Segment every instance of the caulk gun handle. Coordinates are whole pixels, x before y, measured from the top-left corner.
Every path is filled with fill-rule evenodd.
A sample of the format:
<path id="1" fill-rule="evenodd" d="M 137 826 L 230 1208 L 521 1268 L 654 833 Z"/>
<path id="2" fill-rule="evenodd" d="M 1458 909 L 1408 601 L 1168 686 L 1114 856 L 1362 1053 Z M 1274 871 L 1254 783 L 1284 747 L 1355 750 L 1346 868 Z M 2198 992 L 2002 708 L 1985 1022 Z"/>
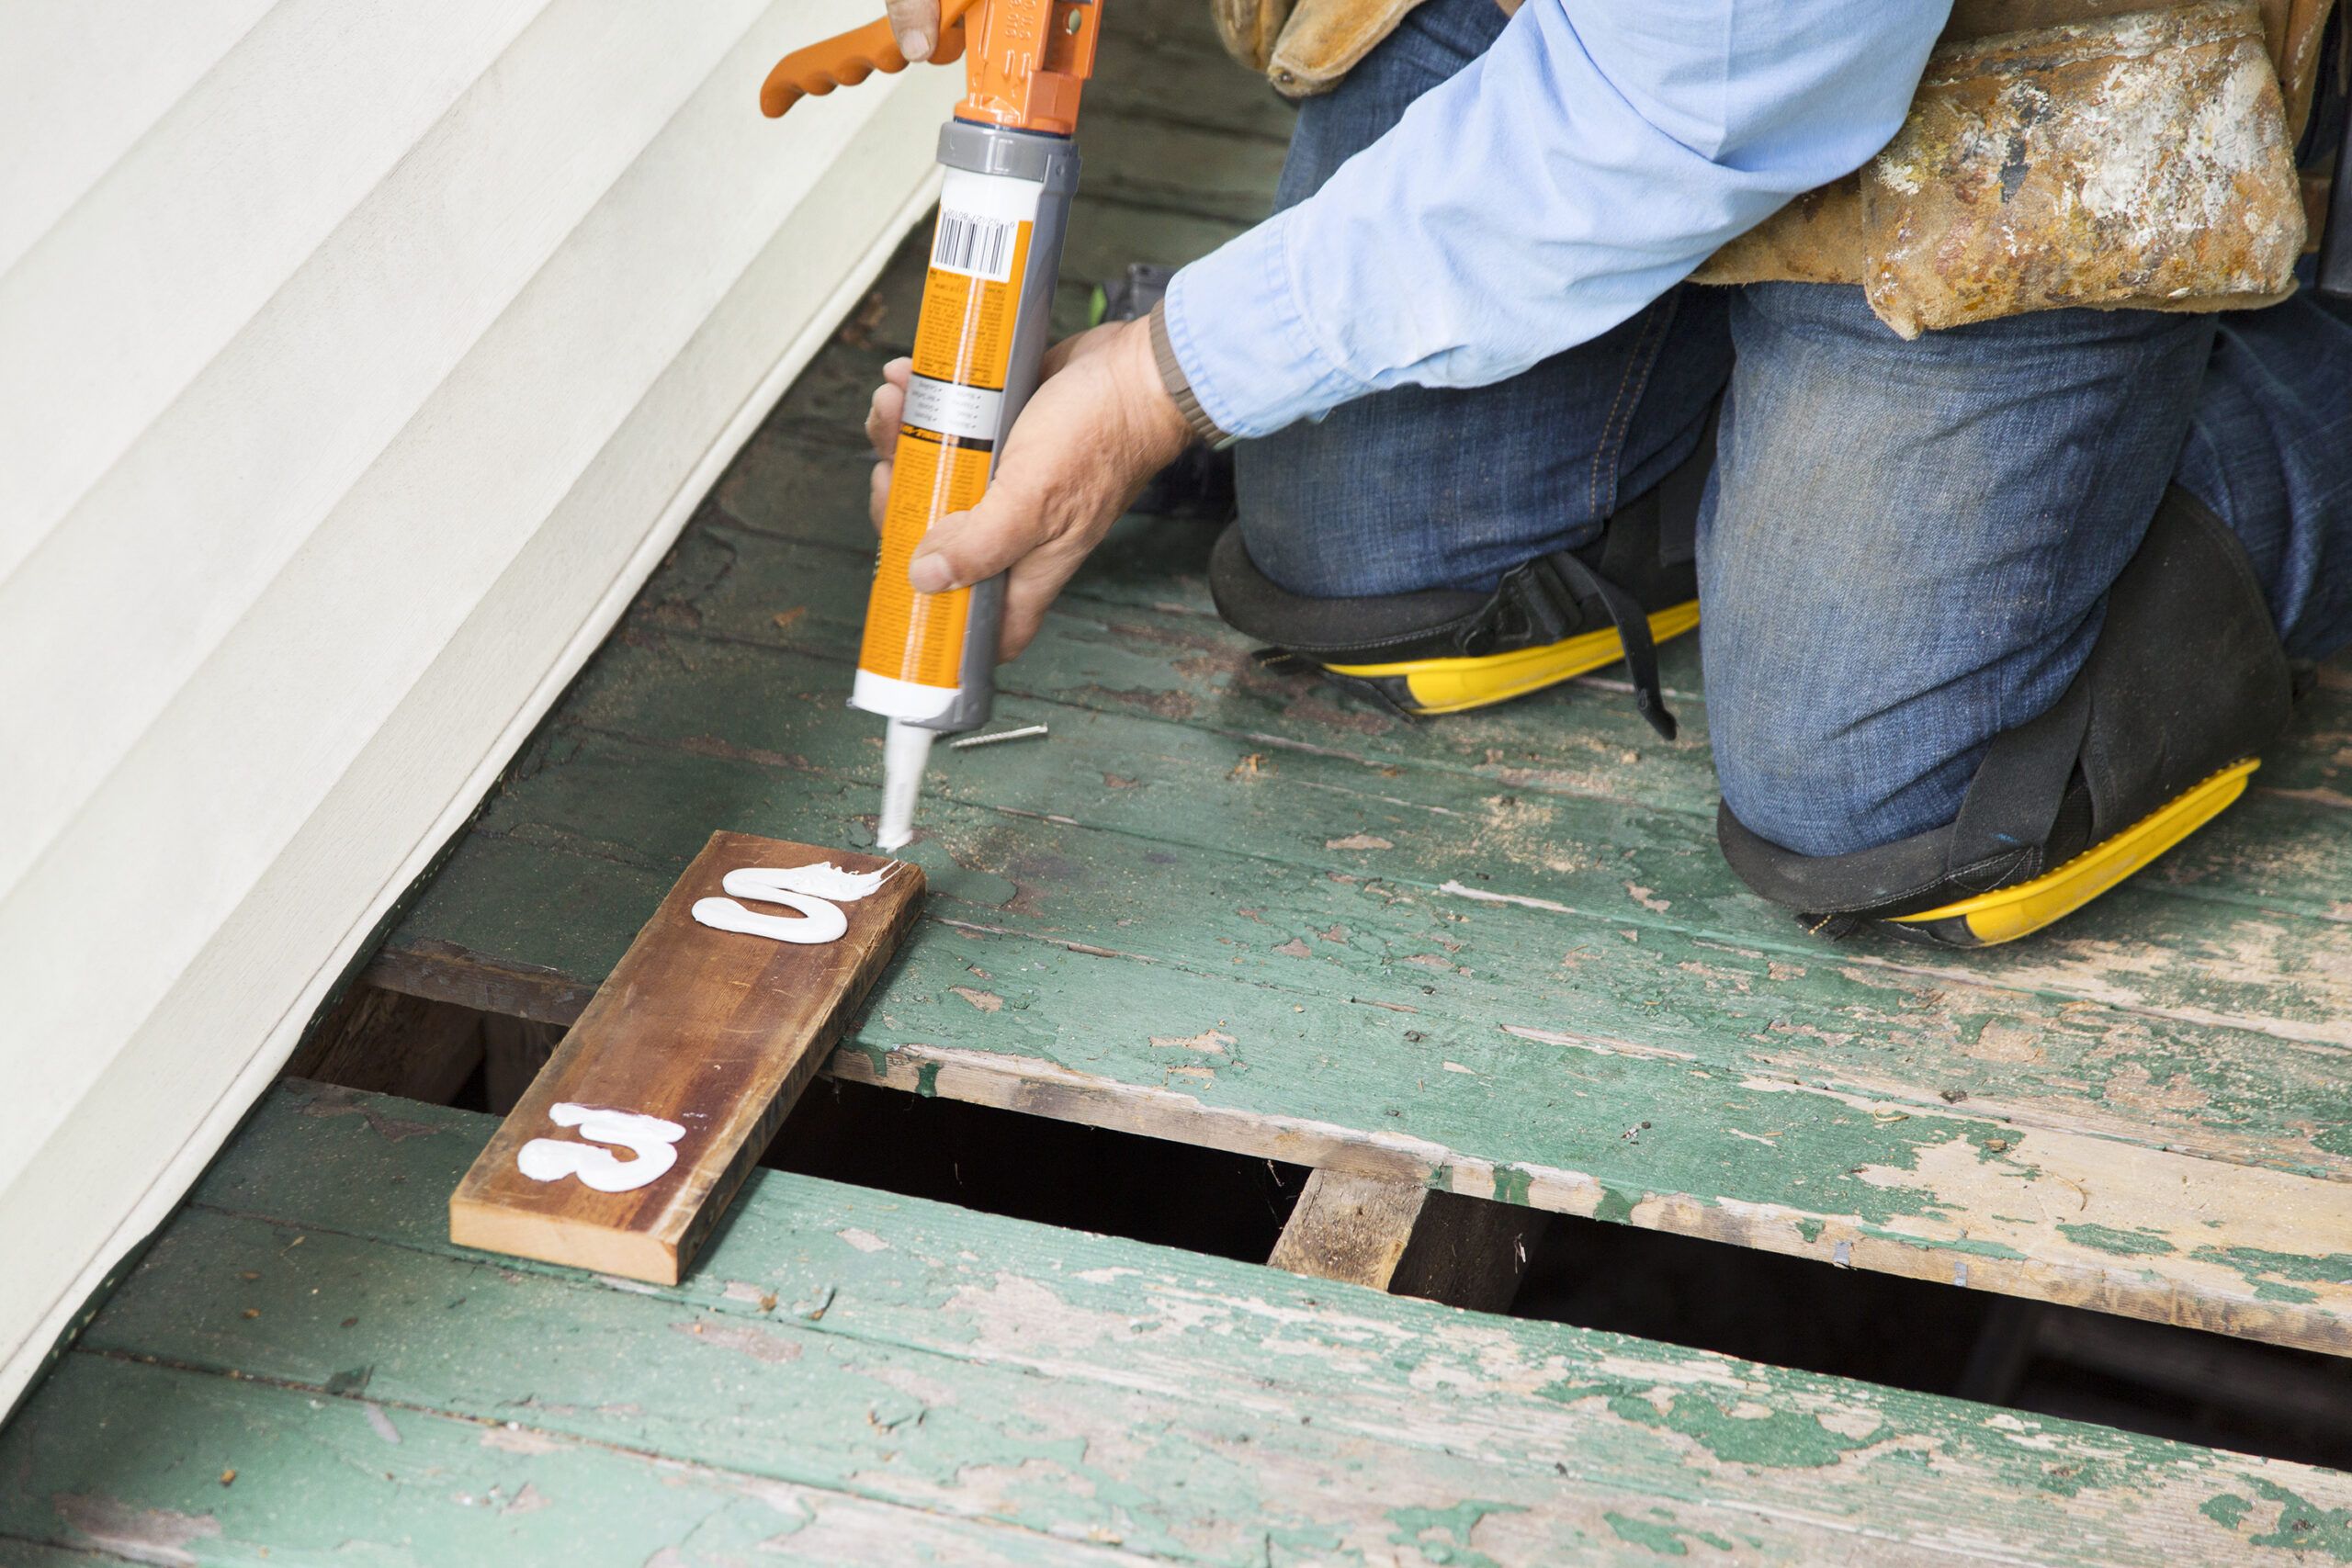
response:
<path id="1" fill-rule="evenodd" d="M 873 73 L 896 73 L 909 65 L 887 17 L 789 53 L 774 67 L 762 86 L 760 101 L 763 116 L 778 118 L 803 96 L 828 95 L 837 86 L 855 85 Z M 939 41 L 927 62 L 946 65 L 961 58 L 965 45 L 964 15 L 979 0 L 942 0 Z"/>

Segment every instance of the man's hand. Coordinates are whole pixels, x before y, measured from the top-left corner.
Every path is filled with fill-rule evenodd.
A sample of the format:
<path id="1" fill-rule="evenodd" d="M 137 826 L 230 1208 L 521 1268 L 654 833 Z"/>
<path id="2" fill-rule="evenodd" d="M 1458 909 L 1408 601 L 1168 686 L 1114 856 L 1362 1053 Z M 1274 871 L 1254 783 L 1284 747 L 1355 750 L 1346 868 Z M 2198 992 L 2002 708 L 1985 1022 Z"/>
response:
<path id="1" fill-rule="evenodd" d="M 1101 325 L 1058 344 L 1046 355 L 1042 382 L 1014 423 L 984 497 L 973 509 L 942 517 L 919 547 L 909 567 L 909 581 L 918 592 L 937 592 L 972 584 L 1009 570 L 999 658 L 1011 660 L 1035 637 L 1046 607 L 1153 473 L 1182 453 L 1192 433 L 1162 384 L 1153 356 L 1147 321 Z M 875 392 L 865 428 L 879 458 L 872 479 L 870 510 L 878 531 L 887 503 L 894 446 L 903 411 L 910 362 L 902 358 L 885 366 L 885 384 Z"/>
<path id="2" fill-rule="evenodd" d="M 910 62 L 919 62 L 929 58 L 936 46 L 939 33 L 939 0 L 886 0 L 887 12 L 901 52 Z"/>

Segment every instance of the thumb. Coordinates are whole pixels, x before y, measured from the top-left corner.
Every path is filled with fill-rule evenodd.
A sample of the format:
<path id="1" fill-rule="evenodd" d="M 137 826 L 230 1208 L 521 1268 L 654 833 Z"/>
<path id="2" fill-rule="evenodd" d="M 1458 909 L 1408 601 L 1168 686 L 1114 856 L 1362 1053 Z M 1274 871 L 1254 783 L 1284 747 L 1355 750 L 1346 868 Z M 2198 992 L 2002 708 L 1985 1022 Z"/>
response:
<path id="1" fill-rule="evenodd" d="M 1041 525 L 1043 499 L 1001 473 L 972 510 L 942 517 L 918 547 L 908 568 L 909 582 L 920 592 L 939 592 L 973 584 L 1002 572 L 1044 542 L 1050 532 Z"/>
<path id="2" fill-rule="evenodd" d="M 886 7 L 892 29 L 899 41 L 901 53 L 911 62 L 919 62 L 930 57 L 936 45 L 939 30 L 939 0 L 886 0 Z"/>

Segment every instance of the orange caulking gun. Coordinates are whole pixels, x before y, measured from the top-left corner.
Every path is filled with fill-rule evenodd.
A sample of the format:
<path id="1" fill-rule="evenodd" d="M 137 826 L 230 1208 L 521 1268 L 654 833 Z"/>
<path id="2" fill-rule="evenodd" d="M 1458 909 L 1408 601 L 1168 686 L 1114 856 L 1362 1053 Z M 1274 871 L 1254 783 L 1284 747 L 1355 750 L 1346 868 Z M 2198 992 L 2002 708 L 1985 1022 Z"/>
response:
<path id="1" fill-rule="evenodd" d="M 1072 139 L 1082 85 L 1092 71 L 1101 0 L 943 0 L 936 63 L 965 60 L 968 92 L 941 131 L 938 154 L 944 175 L 881 539 L 851 705 L 887 718 L 884 795 L 877 846 L 895 851 L 911 837 L 913 809 L 933 736 L 977 728 L 990 713 L 1004 585 L 1002 577 L 936 595 L 915 592 L 906 576 L 914 548 L 941 516 L 972 508 L 987 489 L 998 449 L 1038 380 L 1079 159 Z M 801 98 L 907 67 L 886 19 L 786 56 L 763 85 L 762 111 L 773 118 Z"/>

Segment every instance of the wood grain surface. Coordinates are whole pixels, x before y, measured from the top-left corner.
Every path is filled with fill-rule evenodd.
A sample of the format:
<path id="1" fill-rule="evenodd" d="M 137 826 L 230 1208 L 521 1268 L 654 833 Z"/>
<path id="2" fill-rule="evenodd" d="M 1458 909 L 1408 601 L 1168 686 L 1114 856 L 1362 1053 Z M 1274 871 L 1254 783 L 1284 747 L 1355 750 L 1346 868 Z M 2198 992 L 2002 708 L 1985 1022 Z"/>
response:
<path id="1" fill-rule="evenodd" d="M 449 1198 L 450 1237 L 458 1244 L 673 1284 L 895 950 L 919 908 L 925 879 L 919 868 L 878 858 L 720 830 L 712 834 Z M 744 867 L 799 867 L 830 862 L 861 874 L 898 867 L 874 895 L 840 905 L 850 925 L 835 942 L 806 946 L 702 927 L 690 915 L 696 899 L 720 896 L 724 874 Z M 583 1141 L 550 1114 L 564 1103 L 657 1118 L 684 1129 L 673 1167 L 644 1186 L 619 1192 L 598 1191 L 574 1177 L 538 1180 L 518 1169 L 518 1154 L 533 1140 Z"/>
<path id="2" fill-rule="evenodd" d="M 1432 1190 L 1419 1182 L 1320 1168 L 1311 1174 L 1268 1259 L 1270 1267 L 1483 1312 L 1507 1313 L 1516 1294 L 1532 1246 L 1550 1222 L 1541 1211 Z"/>

